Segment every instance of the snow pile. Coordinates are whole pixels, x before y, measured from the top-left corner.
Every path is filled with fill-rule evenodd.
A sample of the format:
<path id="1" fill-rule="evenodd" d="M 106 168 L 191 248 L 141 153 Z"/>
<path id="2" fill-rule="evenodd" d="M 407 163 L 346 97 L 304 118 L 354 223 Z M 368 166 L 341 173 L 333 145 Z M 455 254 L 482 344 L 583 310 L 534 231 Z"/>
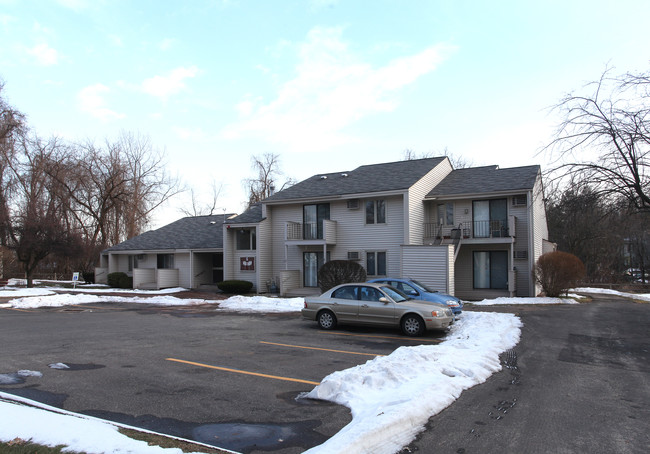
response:
<path id="1" fill-rule="evenodd" d="M 607 294 L 625 297 L 640 300 L 646 301 L 650 301 L 650 294 L 639 294 L 623 292 L 618 291 L 614 290 L 597 288 L 576 288 L 571 290 L 575 292 L 588 293 L 594 293 Z"/>
<path id="2" fill-rule="evenodd" d="M 477 306 L 500 305 L 535 305 L 558 304 L 580 304 L 572 298 L 537 297 L 500 297 L 493 299 L 485 299 L 481 301 L 469 302 L 469 304 Z"/>
<path id="3" fill-rule="evenodd" d="M 304 298 L 272 298 L 260 296 L 247 297 L 243 296 L 234 296 L 223 301 L 219 302 L 219 309 L 248 313 L 257 312 L 269 313 L 290 312 L 299 312 L 304 306 Z"/>
<path id="4" fill-rule="evenodd" d="M 501 369 L 499 354 L 517 345 L 521 331 L 521 320 L 512 314 L 465 312 L 453 326 L 444 343 L 433 346 L 401 347 L 388 356 L 376 358 L 362 365 L 349 369 L 332 373 L 305 397 L 332 401 L 350 408 L 354 419 L 338 433 L 323 444 L 307 451 L 311 454 L 324 453 L 394 453 L 410 443 L 424 427 L 430 417 L 450 405 L 464 390 L 483 382 L 492 374 Z"/>
<path id="5" fill-rule="evenodd" d="M 0 298 L 11 298 L 19 296 L 21 297 L 34 296 L 40 296 L 53 295 L 56 293 L 50 289 L 44 288 L 15 288 L 4 286 L 0 292 Z"/>
<path id="6" fill-rule="evenodd" d="M 43 405 L 40 405 L 48 411 L 0 400 L 0 440 L 8 442 L 17 438 L 39 444 L 53 446 L 62 445 L 67 447 L 62 451 L 97 453 L 110 452 L 114 454 L 140 453 L 145 454 L 183 454 L 179 448 L 163 448 L 156 446 L 149 446 L 146 442 L 135 440 L 121 434 L 116 426 L 94 418 L 77 415 Z M 0 399 L 21 400 L 18 397 L 0 392 Z"/>

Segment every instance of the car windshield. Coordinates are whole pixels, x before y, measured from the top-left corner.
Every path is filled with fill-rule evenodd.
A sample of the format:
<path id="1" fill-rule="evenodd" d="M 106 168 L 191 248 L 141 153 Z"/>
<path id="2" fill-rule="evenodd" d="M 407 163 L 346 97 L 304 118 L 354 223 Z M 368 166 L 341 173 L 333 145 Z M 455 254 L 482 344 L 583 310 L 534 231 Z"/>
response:
<path id="1" fill-rule="evenodd" d="M 428 288 L 427 286 L 415 280 L 411 280 L 411 283 L 415 285 L 418 289 L 418 290 L 430 293 L 438 293 L 438 291 L 433 289 Z"/>
<path id="2" fill-rule="evenodd" d="M 395 288 L 387 285 L 381 287 L 381 290 L 397 303 L 403 302 L 412 299 L 400 291 Z"/>

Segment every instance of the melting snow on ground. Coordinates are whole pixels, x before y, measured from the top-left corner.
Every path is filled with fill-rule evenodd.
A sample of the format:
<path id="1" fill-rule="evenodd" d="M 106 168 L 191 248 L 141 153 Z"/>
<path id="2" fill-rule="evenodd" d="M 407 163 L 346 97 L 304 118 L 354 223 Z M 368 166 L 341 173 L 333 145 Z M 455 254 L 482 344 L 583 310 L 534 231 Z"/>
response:
<path id="1" fill-rule="evenodd" d="M 505 313 L 475 312 L 464 311 L 441 344 L 401 347 L 388 356 L 376 358 L 353 368 L 335 372 L 327 377 L 305 397 L 328 400 L 350 407 L 353 418 L 349 424 L 323 444 L 309 450 L 309 454 L 330 453 L 394 453 L 409 444 L 424 427 L 429 418 L 451 404 L 464 390 L 483 382 L 492 374 L 501 369 L 499 355 L 518 344 L 522 325 L 518 317 Z M 0 392 L 0 440 L 7 441 L 19 438 L 47 445 L 66 445 L 72 450 L 99 453 L 181 453 L 178 449 L 153 447 L 119 434 L 116 425 L 93 418 L 74 414 L 33 402 L 26 406 L 20 403 L 27 400 Z M 57 293 L 65 290 L 59 288 L 37 289 L 13 289 L 5 286 L 0 296 L 13 298 L 2 306 L 20 308 L 54 307 L 75 304 L 117 302 L 167 305 L 212 304 L 220 310 L 247 312 L 298 312 L 303 306 L 303 298 L 237 297 L 222 300 L 182 299 L 170 295 L 147 291 L 153 297 L 135 296 L 115 296 L 79 293 Z M 548 298 L 499 298 L 471 304 L 481 305 L 500 304 L 566 304 L 571 300 Z M 39 371 L 19 371 L 23 376 L 38 375 Z M 650 295 L 632 295 L 638 299 L 650 299 Z M 66 364 L 54 363 L 48 366 L 64 368 Z M 593 289 L 575 289 L 581 292 L 600 291 Z"/>

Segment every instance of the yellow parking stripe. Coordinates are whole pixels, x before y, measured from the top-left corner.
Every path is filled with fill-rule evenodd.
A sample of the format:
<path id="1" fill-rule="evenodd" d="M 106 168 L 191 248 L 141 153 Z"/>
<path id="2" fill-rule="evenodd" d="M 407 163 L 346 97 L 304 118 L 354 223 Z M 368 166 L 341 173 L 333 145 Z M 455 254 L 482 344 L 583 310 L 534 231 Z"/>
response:
<path id="1" fill-rule="evenodd" d="M 20 309 L 11 307 L 7 307 L 3 309 L 18 311 L 23 312 L 33 313 L 31 312 L 36 312 L 36 311 Z"/>
<path id="2" fill-rule="evenodd" d="M 312 381 L 271 375 L 228 368 L 216 366 L 209 365 L 201 363 L 194 362 L 183 360 L 171 358 L 166 358 L 166 360 L 181 363 L 202 367 L 214 369 L 223 371 L 255 376 L 274 379 L 279 380 L 295 382 L 308 384 L 313 385 L 318 385 L 321 383 Z"/>
<path id="3" fill-rule="evenodd" d="M 440 343 L 444 341 L 441 339 L 430 339 L 418 337 L 416 338 L 403 337 L 387 336 L 369 335 L 363 334 L 357 334 L 337 332 L 321 331 L 317 331 L 321 334 L 338 335 L 344 336 L 359 337 L 377 338 L 386 339 L 393 339 L 405 341 L 429 342 Z"/>
<path id="4" fill-rule="evenodd" d="M 339 350 L 330 349 L 313 347 L 284 344 L 268 342 L 261 341 L 259 342 L 263 344 L 280 346 L 293 348 L 297 348 L 315 350 L 332 352 L 339 353 L 360 355 L 377 357 L 375 356 L 385 356 L 385 355 L 369 353 L 355 352 Z"/>

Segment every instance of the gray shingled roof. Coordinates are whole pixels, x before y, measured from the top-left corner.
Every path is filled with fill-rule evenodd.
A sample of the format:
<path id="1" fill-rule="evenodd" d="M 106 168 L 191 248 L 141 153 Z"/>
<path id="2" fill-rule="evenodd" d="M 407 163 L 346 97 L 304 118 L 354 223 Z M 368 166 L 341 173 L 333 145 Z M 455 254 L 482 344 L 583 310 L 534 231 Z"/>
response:
<path id="1" fill-rule="evenodd" d="M 234 215 L 231 214 L 225 215 L 217 215 L 186 217 L 164 226 L 156 230 L 146 232 L 109 248 L 105 252 L 137 250 L 189 249 L 212 248 L 223 248 L 223 226 L 224 220 Z"/>
<path id="2" fill-rule="evenodd" d="M 225 224 L 251 224 L 260 222 L 263 220 L 262 211 L 262 207 L 261 203 L 256 203 L 250 207 L 243 213 L 231 219 L 226 220 Z"/>
<path id="3" fill-rule="evenodd" d="M 298 199 L 307 199 L 330 196 L 339 196 L 366 193 L 403 190 L 409 188 L 445 159 L 445 157 L 430 158 L 361 166 L 351 171 L 343 171 L 334 173 L 320 174 L 315 175 L 273 195 L 263 201 L 270 203 L 280 201 Z"/>
<path id="4" fill-rule="evenodd" d="M 539 165 L 499 169 L 498 166 L 493 166 L 459 169 L 453 171 L 427 194 L 427 198 L 434 197 L 455 196 L 459 195 L 528 190 L 533 188 L 540 169 Z"/>

